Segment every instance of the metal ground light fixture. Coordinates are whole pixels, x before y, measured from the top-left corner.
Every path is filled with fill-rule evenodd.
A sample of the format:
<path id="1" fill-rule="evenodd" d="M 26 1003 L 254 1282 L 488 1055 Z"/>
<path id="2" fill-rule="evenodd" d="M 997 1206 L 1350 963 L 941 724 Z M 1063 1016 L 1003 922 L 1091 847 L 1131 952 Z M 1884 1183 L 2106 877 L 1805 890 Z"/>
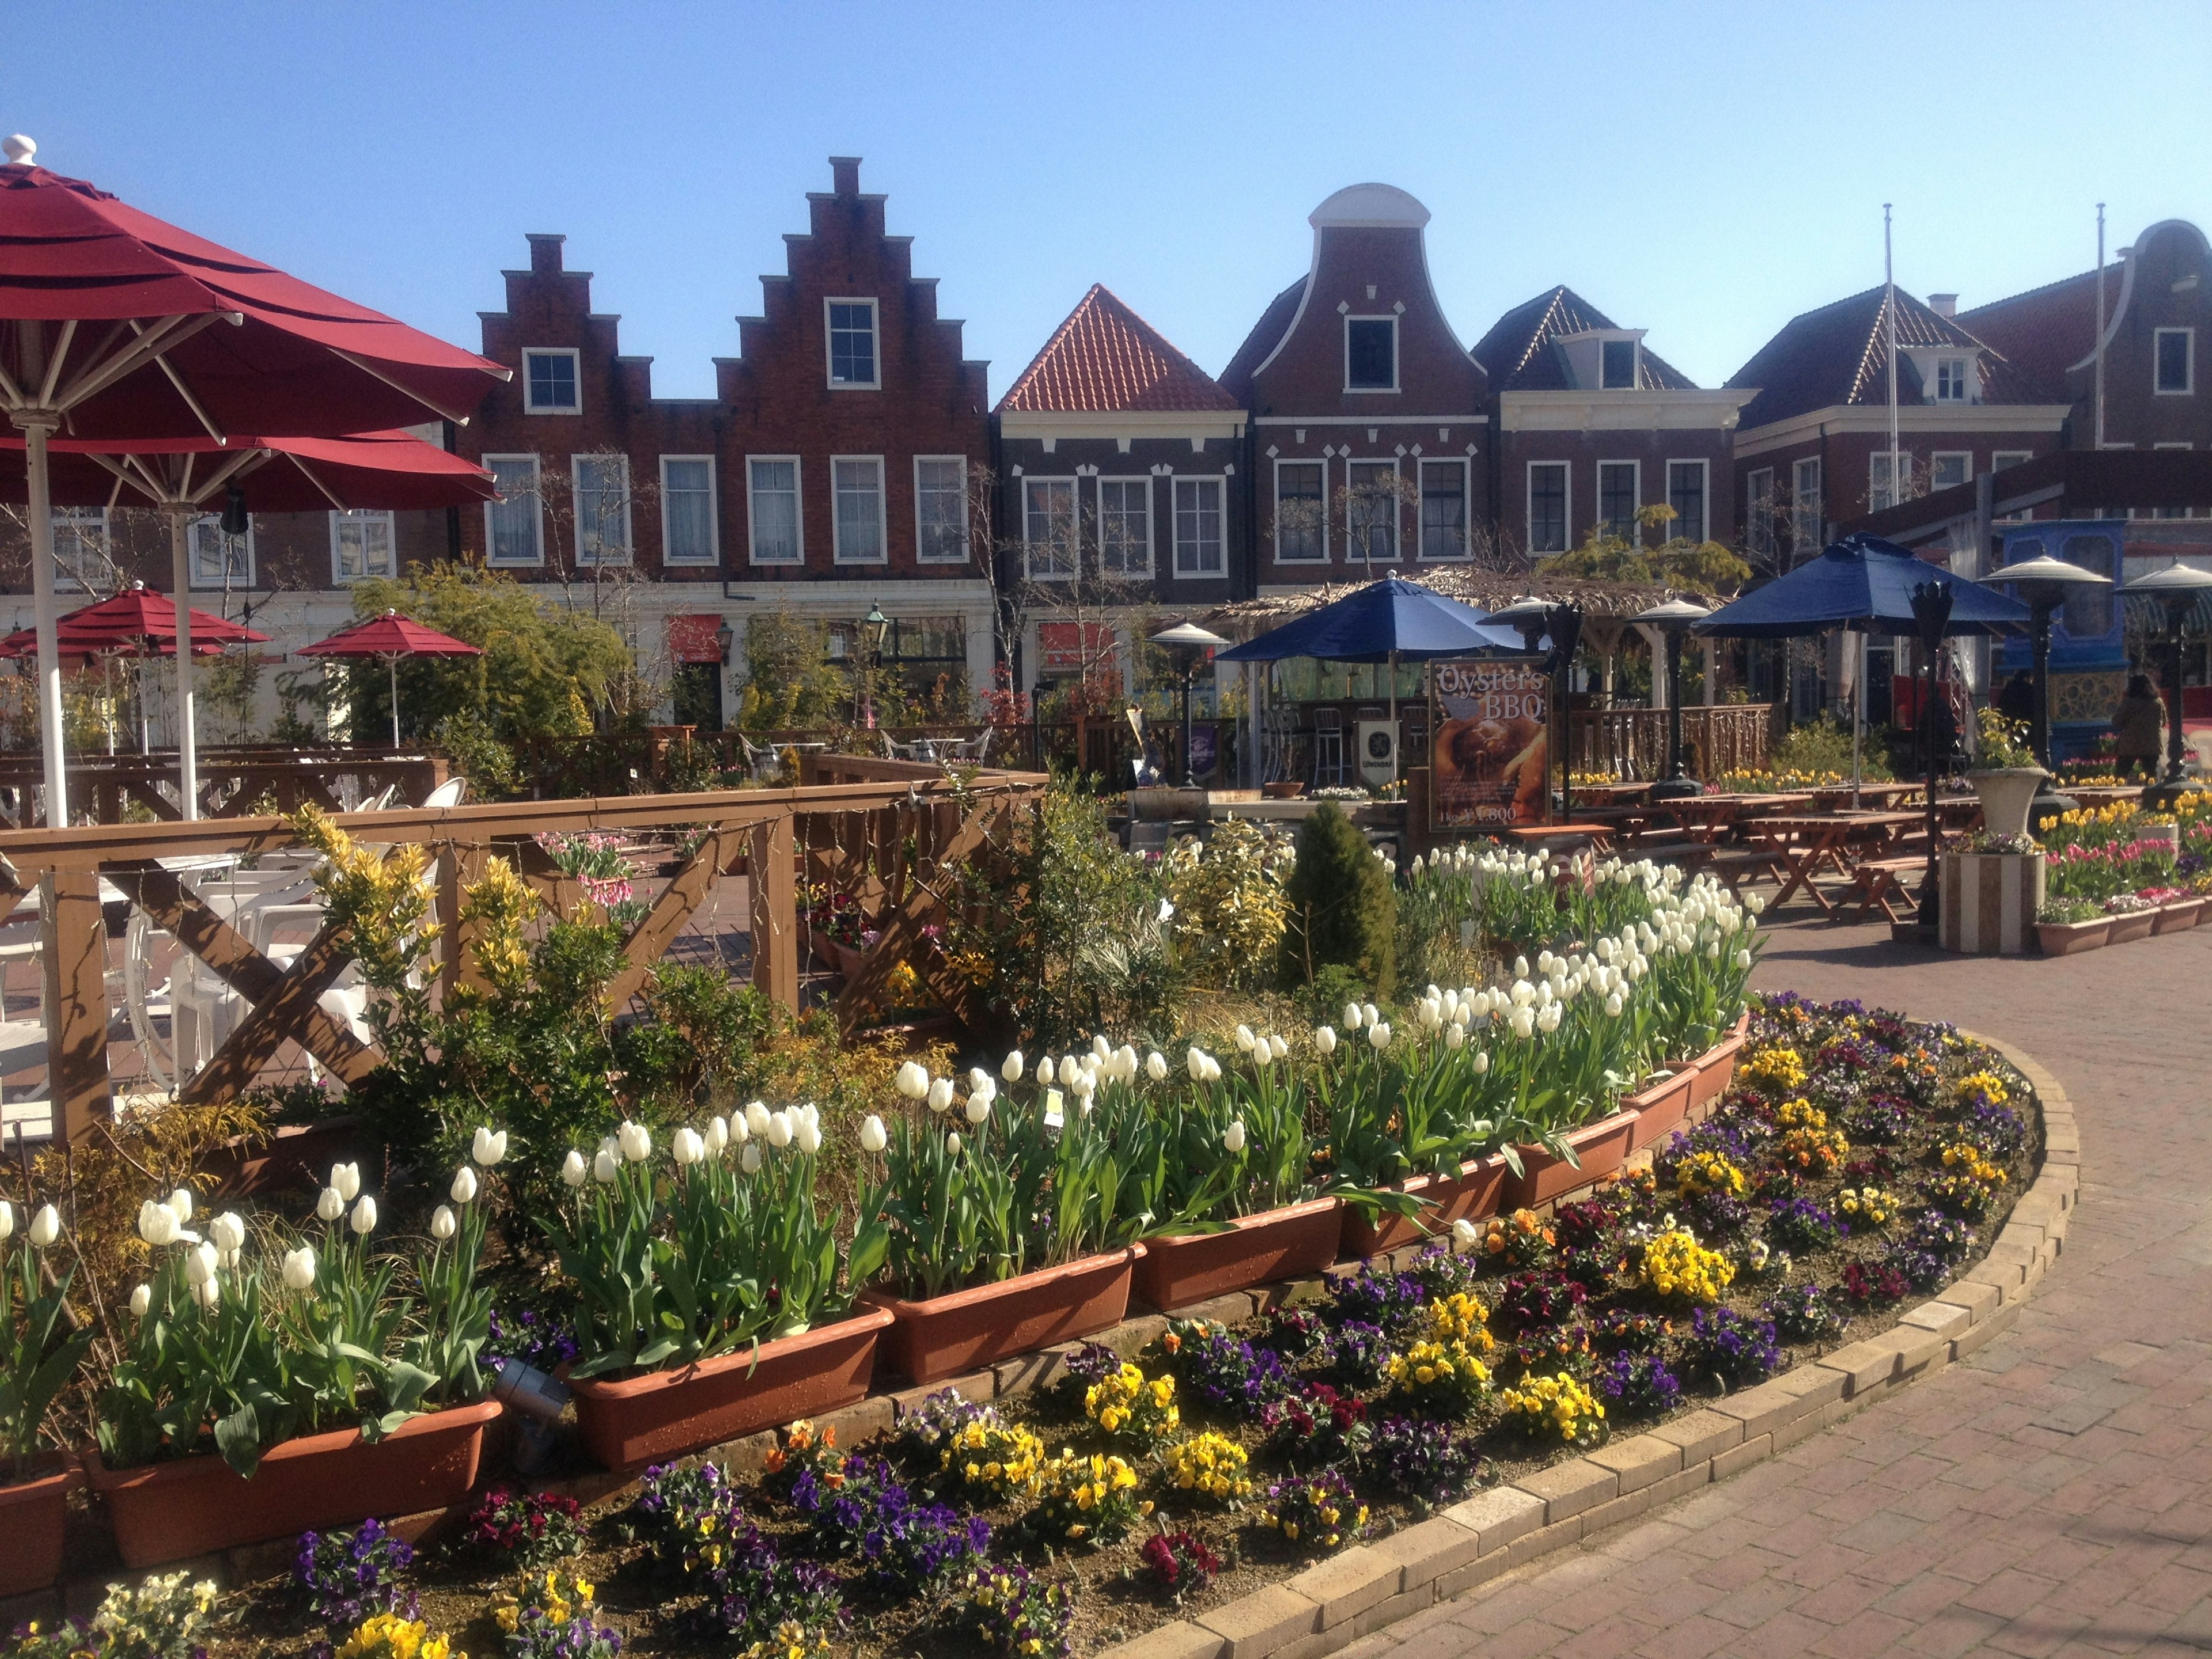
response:
<path id="1" fill-rule="evenodd" d="M 2144 789 L 2143 805 L 2157 810 L 2171 810 L 2180 795 L 2201 787 L 2189 777 L 2183 758 L 2185 748 L 2182 719 L 2182 656 L 2184 628 L 2191 614 L 2212 590 L 2212 571 L 2179 562 L 2129 582 L 2122 591 L 2128 596 L 2157 599 L 2163 607 L 2166 626 L 2164 655 L 2169 700 L 2166 768 L 2165 776 Z"/>
<path id="2" fill-rule="evenodd" d="M 2051 737 L 2050 659 L 2052 617 L 2071 594 L 2100 586 L 2111 587 L 2110 579 L 2047 555 L 2006 565 L 1981 579 L 1986 586 L 2008 585 L 2031 610 L 2030 630 L 2035 709 L 2031 726 L 2031 748 L 2047 774 L 2052 771 Z M 2047 818 L 2074 809 L 2075 802 L 2054 791 L 2047 777 L 2030 807 L 2031 830 Z"/>
<path id="3" fill-rule="evenodd" d="M 1911 591 L 1911 602 L 1927 675 L 1926 707 L 1932 711 L 1936 690 L 1936 668 L 1954 608 L 1954 595 L 1950 583 L 1931 580 L 1916 584 Z M 1918 908 L 1917 922 L 1923 943 L 1934 944 L 1940 937 L 1940 839 L 1937 809 L 1936 746 L 1932 741 L 1927 745 L 1925 788 L 1928 847 L 1927 861 Z"/>
<path id="4" fill-rule="evenodd" d="M 1653 800 L 1680 799 L 1702 793 L 1702 784 L 1688 775 L 1684 759 L 1680 706 L 1680 667 L 1683 640 L 1691 626 L 1711 613 L 1707 607 L 1679 598 L 1638 613 L 1632 620 L 1640 625 L 1658 629 L 1665 640 L 1668 693 L 1668 754 L 1666 775 L 1653 786 L 1647 797 Z"/>
<path id="5" fill-rule="evenodd" d="M 1192 687 L 1196 672 L 1211 651 L 1228 647 L 1231 641 L 1187 621 L 1149 637 L 1148 642 L 1173 653 L 1180 667 L 1182 681 L 1181 728 L 1182 756 L 1182 787 L 1196 787 L 1192 753 L 1193 741 Z"/>

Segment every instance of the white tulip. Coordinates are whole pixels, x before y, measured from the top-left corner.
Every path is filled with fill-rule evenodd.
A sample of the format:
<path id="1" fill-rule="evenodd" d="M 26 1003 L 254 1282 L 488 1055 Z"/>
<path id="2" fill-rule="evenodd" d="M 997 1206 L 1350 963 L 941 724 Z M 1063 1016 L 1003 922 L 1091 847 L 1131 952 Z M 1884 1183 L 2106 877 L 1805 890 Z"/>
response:
<path id="1" fill-rule="evenodd" d="M 1009 1083 L 1020 1080 L 1024 1073 L 1024 1058 L 1019 1049 L 1012 1050 L 1006 1057 L 1001 1066 L 1001 1077 Z"/>
<path id="2" fill-rule="evenodd" d="M 1473 1063 L 1473 1068 L 1477 1075 L 1486 1074 L 1491 1066 L 1491 1058 L 1487 1051 L 1478 1051 Z"/>
<path id="3" fill-rule="evenodd" d="M 702 1161 L 707 1154 L 704 1139 L 688 1126 L 678 1127 L 672 1137 L 671 1150 L 675 1163 L 680 1167 L 689 1167 Z"/>
<path id="4" fill-rule="evenodd" d="M 1605 1012 L 1610 1018 L 1618 1018 L 1621 1013 L 1625 1006 L 1621 995 L 1617 992 L 1608 995 L 1604 1005 Z"/>
<path id="5" fill-rule="evenodd" d="M 196 1303 L 204 1310 L 213 1310 L 219 1305 L 221 1299 L 221 1286 L 218 1279 L 211 1275 L 204 1282 L 191 1286 L 191 1294 Z"/>
<path id="6" fill-rule="evenodd" d="M 1558 960 L 1548 948 L 1540 951 L 1536 960 L 1537 972 L 1548 975 L 1552 971 L 1554 963 Z"/>
<path id="7" fill-rule="evenodd" d="M 1528 958 L 1524 955 L 1516 957 L 1513 969 L 1514 975 L 1516 980 L 1525 981 L 1529 977 L 1531 970 Z"/>
<path id="8" fill-rule="evenodd" d="M 164 1204 L 150 1200 L 143 1203 L 137 1220 L 137 1231 L 143 1241 L 152 1247 L 160 1248 L 177 1242 L 183 1230 L 173 1212 Z"/>
<path id="9" fill-rule="evenodd" d="M 475 1133 L 471 1155 L 477 1164 L 485 1168 L 494 1167 L 502 1161 L 507 1151 L 507 1133 L 503 1130 L 495 1132 L 488 1127 L 479 1127 Z"/>
<path id="10" fill-rule="evenodd" d="M 1390 1026 L 1386 1023 L 1377 1023 L 1370 1024 L 1368 1029 L 1368 1039 L 1371 1046 L 1378 1050 L 1387 1048 L 1391 1040 L 1392 1033 Z"/>
<path id="11" fill-rule="evenodd" d="M 1536 1019 L 1538 1029 L 1547 1034 L 1555 1032 L 1560 1025 L 1565 1011 L 1565 1004 L 1555 1002 L 1547 1006 L 1537 1013 Z"/>
<path id="12" fill-rule="evenodd" d="M 964 1116 L 970 1125 L 979 1127 L 986 1121 L 990 1114 L 991 1101 L 971 1095 L 965 1105 Z"/>
<path id="13" fill-rule="evenodd" d="M 214 1218 L 208 1226 L 208 1237 L 219 1252 L 225 1255 L 232 1255 L 242 1249 L 246 1235 L 246 1227 L 241 1218 L 233 1212 L 226 1212 Z"/>
<path id="14" fill-rule="evenodd" d="M 641 1164 L 650 1156 L 652 1143 L 650 1133 L 645 1127 L 632 1121 L 626 1120 L 617 1127 L 617 1137 L 620 1152 L 625 1161 Z"/>
<path id="15" fill-rule="evenodd" d="M 602 1184 L 613 1183 L 620 1174 L 621 1162 L 618 1153 L 602 1147 L 596 1152 L 592 1162 L 592 1173 L 594 1180 Z"/>
<path id="16" fill-rule="evenodd" d="M 986 1101 L 994 1102 L 999 1092 L 999 1086 L 996 1081 L 987 1074 L 983 1079 L 981 1086 L 978 1089 L 971 1091 L 971 1094 L 980 1094 Z"/>
<path id="17" fill-rule="evenodd" d="M 1313 1036 L 1316 1048 L 1324 1055 L 1332 1054 L 1337 1045 L 1337 1033 L 1333 1027 L 1325 1024 L 1316 1028 Z"/>
<path id="18" fill-rule="evenodd" d="M 1382 1017 L 1376 1006 L 1371 1002 L 1363 1005 L 1363 1012 L 1364 1023 L 1367 1026 L 1371 1027 L 1381 1022 Z"/>
<path id="19" fill-rule="evenodd" d="M 967 1076 L 969 1090 L 972 1094 L 983 1089 L 988 1085 L 995 1090 L 995 1079 L 993 1073 L 982 1066 L 970 1067 Z"/>
<path id="20" fill-rule="evenodd" d="M 817 1115 L 810 1111 L 806 1116 L 794 1122 L 794 1141 L 801 1153 L 811 1155 L 818 1152 L 823 1144 L 823 1137 Z"/>
<path id="21" fill-rule="evenodd" d="M 769 1114 L 766 1139 L 771 1146 L 779 1149 L 788 1146 L 793 1139 L 794 1131 L 789 1113 L 784 1109 Z"/>
<path id="22" fill-rule="evenodd" d="M 1060 1060 L 1057 1070 L 1058 1081 L 1064 1086 L 1072 1086 L 1084 1068 L 1076 1056 L 1072 1054 L 1064 1055 Z M 1039 1072 L 1039 1081 L 1048 1081 L 1044 1067 L 1041 1066 Z"/>
<path id="23" fill-rule="evenodd" d="M 1194 1046 L 1188 1049 L 1186 1061 L 1188 1073 L 1193 1081 L 1202 1082 L 1205 1079 L 1206 1058 L 1200 1049 Z"/>
<path id="24" fill-rule="evenodd" d="M 374 1230 L 378 1221 L 377 1206 L 373 1196 L 364 1194 L 356 1203 L 349 1217 L 349 1226 L 357 1236 L 365 1237 Z"/>
<path id="25" fill-rule="evenodd" d="M 1752 963 L 1752 952 L 1747 949 L 1739 949 L 1735 958 L 1735 966 L 1739 969 L 1747 969 Z"/>
<path id="26" fill-rule="evenodd" d="M 452 1207 L 441 1204 L 434 1212 L 430 1225 L 431 1237 L 439 1243 L 447 1242 L 453 1237 L 458 1230 L 458 1223 Z"/>
<path id="27" fill-rule="evenodd" d="M 1510 1020 L 1510 1028 L 1516 1039 L 1528 1040 L 1533 1036 L 1535 1024 L 1535 1016 L 1533 1011 L 1526 1007 L 1516 1008 Z"/>
<path id="28" fill-rule="evenodd" d="M 1256 1040 L 1254 1033 L 1249 1025 L 1240 1023 L 1235 1029 L 1234 1038 L 1240 1053 L 1249 1054 L 1253 1050 Z"/>
<path id="29" fill-rule="evenodd" d="M 342 1202 L 350 1204 L 360 1192 L 360 1174 L 357 1164 L 333 1164 L 329 1179 L 329 1186 L 338 1192 Z"/>
<path id="30" fill-rule="evenodd" d="M 1467 1034 L 1465 1026 L 1455 1021 L 1445 1028 L 1444 1040 L 1448 1048 L 1454 1050 L 1461 1048 L 1465 1043 Z"/>
<path id="31" fill-rule="evenodd" d="M 15 1213 L 11 1206 L 4 1200 L 0 1200 L 0 1242 L 3 1242 L 14 1233 L 15 1222 Z"/>
<path id="32" fill-rule="evenodd" d="M 1364 1016 L 1361 1006 L 1355 1002 L 1348 1002 L 1343 1010 L 1342 1024 L 1348 1030 L 1357 1030 L 1361 1026 Z"/>
<path id="33" fill-rule="evenodd" d="M 1149 1052 L 1144 1063 L 1146 1074 L 1152 1081 L 1158 1082 L 1166 1079 L 1170 1070 L 1169 1063 L 1163 1054 L 1155 1050 Z"/>
<path id="34" fill-rule="evenodd" d="M 1242 1155 L 1247 1144 L 1247 1131 L 1242 1120 L 1235 1120 L 1229 1125 L 1223 1136 L 1223 1146 L 1224 1152 L 1232 1156 Z"/>
<path id="35" fill-rule="evenodd" d="M 580 1188 L 589 1176 L 589 1166 L 580 1151 L 572 1147 L 567 1154 L 561 1169 L 561 1177 L 564 1183 L 572 1188 Z"/>
<path id="36" fill-rule="evenodd" d="M 151 1299 L 150 1285 L 142 1283 L 133 1290 L 129 1300 L 129 1308 L 134 1317 L 143 1319 L 150 1310 Z"/>
<path id="37" fill-rule="evenodd" d="M 325 1223 L 335 1223 L 342 1218 L 345 1210 L 346 1201 L 336 1187 L 325 1187 L 318 1197 L 316 1212 L 319 1218 Z"/>
<path id="38" fill-rule="evenodd" d="M 449 1196 L 455 1204 L 465 1205 L 472 1201 L 478 1190 L 478 1182 L 474 1169 L 466 1164 L 458 1169 L 449 1188 Z"/>
<path id="39" fill-rule="evenodd" d="M 1513 984 L 1509 994 L 1510 1003 L 1516 1009 L 1528 1007 L 1536 1000 L 1536 988 L 1525 978 L 1520 978 Z"/>
<path id="40" fill-rule="evenodd" d="M 744 1146 L 740 1157 L 741 1170 L 748 1175 L 757 1173 L 762 1166 L 763 1158 L 759 1140 L 748 1140 Z"/>
<path id="41" fill-rule="evenodd" d="M 33 1248 L 44 1249 L 55 1243 L 61 1231 L 61 1224 L 58 1211 L 53 1205 L 48 1204 L 41 1208 L 33 1218 L 27 1230 L 27 1237 Z"/>
<path id="42" fill-rule="evenodd" d="M 1113 1046 L 1103 1033 L 1095 1035 L 1092 1044 L 1092 1053 L 1097 1059 L 1103 1062 L 1114 1053 Z"/>
<path id="43" fill-rule="evenodd" d="M 763 1102 L 757 1100 L 747 1104 L 744 1109 L 743 1120 L 749 1134 L 755 1137 L 764 1135 L 768 1127 L 769 1113 Z"/>
<path id="44" fill-rule="evenodd" d="M 1123 1082 L 1133 1082 L 1139 1071 L 1140 1060 L 1133 1047 L 1125 1044 L 1115 1053 L 1116 1075 Z"/>
<path id="45" fill-rule="evenodd" d="M 719 1158 L 730 1143 L 730 1123 L 726 1118 L 718 1115 L 711 1119 L 704 1135 L 706 1152 L 710 1158 Z"/>
<path id="46" fill-rule="evenodd" d="M 871 1115 L 865 1119 L 860 1133 L 860 1143 L 864 1151 L 872 1153 L 882 1152 L 887 1146 L 888 1137 L 886 1129 L 881 1117 Z"/>
<path id="47" fill-rule="evenodd" d="M 315 1279 L 318 1266 L 315 1252 L 311 1246 L 303 1245 L 286 1253 L 282 1262 L 282 1280 L 287 1288 L 295 1292 L 302 1292 L 312 1287 Z"/>
<path id="48" fill-rule="evenodd" d="M 1473 1222 L 1463 1218 L 1454 1221 L 1452 1227 L 1452 1232 L 1455 1242 L 1462 1249 L 1472 1249 L 1479 1243 L 1480 1233 Z"/>
<path id="49" fill-rule="evenodd" d="M 949 1109 L 953 1103 L 955 1096 L 955 1086 L 951 1079 L 948 1077 L 933 1080 L 927 1092 L 927 1103 L 929 1109 L 935 1113 L 942 1113 Z"/>
<path id="50" fill-rule="evenodd" d="M 960 1154 L 963 1140 L 957 1131 L 947 1135 L 947 1146 L 950 1153 L 956 1157 Z"/>
<path id="51" fill-rule="evenodd" d="M 196 1286 L 206 1282 L 214 1276 L 220 1264 L 219 1253 L 212 1243 L 202 1243 L 186 1252 L 183 1258 L 184 1269 L 187 1282 Z"/>
<path id="52" fill-rule="evenodd" d="M 1218 1082 L 1221 1079 L 1223 1073 L 1222 1067 L 1217 1060 L 1209 1054 L 1204 1057 L 1205 1067 L 1205 1076 L 1201 1080 L 1209 1083 Z"/>
<path id="53" fill-rule="evenodd" d="M 894 1087 L 902 1096 L 913 1100 L 921 1100 L 929 1091 L 930 1080 L 927 1070 L 918 1062 L 910 1060 L 904 1062 L 898 1067 L 894 1078 Z"/>
<path id="54" fill-rule="evenodd" d="M 1766 902 L 1763 896 L 1755 892 L 1747 896 L 1744 901 L 1744 908 L 1754 917 L 1761 914 L 1765 907 Z"/>
<path id="55" fill-rule="evenodd" d="M 1289 1052 L 1289 1044 L 1286 1039 L 1277 1034 L 1270 1034 L 1267 1040 L 1269 1051 L 1273 1058 L 1279 1060 L 1287 1058 Z"/>
<path id="56" fill-rule="evenodd" d="M 1596 942 L 1595 951 L 1600 962 L 1608 963 L 1612 961 L 1615 950 L 1613 941 L 1608 937 L 1602 937 Z"/>

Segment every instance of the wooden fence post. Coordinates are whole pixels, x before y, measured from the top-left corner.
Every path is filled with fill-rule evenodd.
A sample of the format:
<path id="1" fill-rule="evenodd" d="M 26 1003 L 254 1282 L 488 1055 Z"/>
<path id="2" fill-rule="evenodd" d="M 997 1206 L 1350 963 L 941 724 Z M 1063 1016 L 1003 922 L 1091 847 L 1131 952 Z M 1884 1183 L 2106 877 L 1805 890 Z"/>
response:
<path id="1" fill-rule="evenodd" d="M 794 816 L 786 813 L 751 829 L 749 852 L 749 867 L 754 985 L 771 1000 L 795 1012 L 799 1009 L 798 922 L 795 867 L 797 848 Z"/>
<path id="2" fill-rule="evenodd" d="M 94 870 L 63 868 L 51 871 L 46 878 L 41 921 L 45 998 L 48 1030 L 48 1086 L 54 1133 L 73 1142 L 89 1136 L 94 1120 L 113 1115 L 108 1075 L 107 1033 L 109 1018 L 105 982 L 106 936 Z"/>

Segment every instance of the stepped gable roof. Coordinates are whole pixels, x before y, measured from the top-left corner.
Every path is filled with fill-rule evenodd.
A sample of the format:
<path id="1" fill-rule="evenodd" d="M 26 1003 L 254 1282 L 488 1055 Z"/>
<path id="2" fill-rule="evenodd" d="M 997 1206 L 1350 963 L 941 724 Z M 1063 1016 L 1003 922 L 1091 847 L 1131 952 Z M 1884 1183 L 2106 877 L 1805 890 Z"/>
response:
<path id="1" fill-rule="evenodd" d="M 1236 399 L 1104 285 L 1094 284 L 1000 400 L 999 411 L 1073 412 L 1218 412 L 1239 409 Z"/>
<path id="2" fill-rule="evenodd" d="M 1565 285 L 1559 285 L 1504 313 L 1474 347 L 1472 355 L 1483 365 L 1494 391 L 1571 391 L 1558 353 L 1545 349 L 1558 337 L 1595 330 L 1612 331 L 1619 325 Z M 1646 348 L 1640 354 L 1639 390 L 1695 390 L 1695 383 Z"/>

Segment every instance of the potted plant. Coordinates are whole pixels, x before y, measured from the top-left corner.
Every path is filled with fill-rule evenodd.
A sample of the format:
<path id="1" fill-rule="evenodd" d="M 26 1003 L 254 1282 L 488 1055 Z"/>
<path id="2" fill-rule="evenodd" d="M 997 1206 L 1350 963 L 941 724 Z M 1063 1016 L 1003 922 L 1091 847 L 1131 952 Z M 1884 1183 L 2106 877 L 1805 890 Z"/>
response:
<path id="1" fill-rule="evenodd" d="M 60 1571 L 67 1494 L 78 1482 L 78 1468 L 64 1450 L 49 1442 L 44 1431 L 52 1401 L 70 1381 L 95 1335 L 93 1328 L 74 1328 L 64 1310 L 74 1267 L 48 1255 L 62 1235 L 58 1213 L 52 1204 L 38 1209 L 19 1232 L 15 1208 L 0 1200 L 0 1536 L 9 1542 L 0 1552 L 0 1598 L 40 1589 L 53 1583 Z"/>
<path id="2" fill-rule="evenodd" d="M 2103 907 L 2109 919 L 2108 944 L 2120 945 L 2150 936 L 2157 921 L 2157 907 L 2134 893 L 2124 893 L 2106 899 Z"/>
<path id="3" fill-rule="evenodd" d="M 2106 943 L 2112 921 L 2097 901 L 2083 898 L 2062 898 L 2047 901 L 2037 912 L 2037 933 L 2041 953 L 2047 957 L 2062 957 L 2099 948 Z"/>
<path id="4" fill-rule="evenodd" d="M 1976 767 L 1966 774 L 1982 804 L 1984 830 L 1996 836 L 2025 836 L 2030 808 L 2040 782 L 2049 775 L 2026 744 L 2026 727 L 1990 707 L 1978 711 L 1978 745 Z"/>
<path id="5" fill-rule="evenodd" d="M 836 1244 L 835 1218 L 816 1202 L 822 1127 L 811 1105 L 770 1111 L 759 1101 L 700 1130 L 676 1130 L 663 1162 L 644 1126 L 626 1121 L 590 1155 L 572 1148 L 562 1170 L 569 1196 L 543 1224 L 579 1300 L 581 1358 L 568 1376 L 585 1445 L 605 1468 L 623 1470 L 847 1405 L 866 1395 L 874 1373 L 878 1340 L 890 1317 L 874 1310 L 851 1316 L 855 1288 L 882 1262 L 886 1240 L 881 1224 L 864 1223 L 845 1253 Z"/>
<path id="6" fill-rule="evenodd" d="M 134 1568 L 378 1516 L 420 1512 L 453 1503 L 474 1484 L 485 1429 L 501 1408 L 484 1399 L 477 1357 L 489 1330 L 489 1295 L 475 1280 L 483 1227 L 478 1187 L 506 1152 L 506 1135 L 483 1128 L 432 1224 L 433 1249 L 412 1259 L 370 1254 L 380 1214 L 354 1166 L 336 1166 L 317 1204 L 321 1233 L 301 1239 L 276 1224 L 219 1213 L 197 1231 L 188 1191 L 142 1205 L 137 1230 L 158 1265 L 130 1298 L 134 1326 L 98 1408 L 98 1445 L 83 1455 L 88 1480 L 105 1501 L 124 1563 Z"/>

